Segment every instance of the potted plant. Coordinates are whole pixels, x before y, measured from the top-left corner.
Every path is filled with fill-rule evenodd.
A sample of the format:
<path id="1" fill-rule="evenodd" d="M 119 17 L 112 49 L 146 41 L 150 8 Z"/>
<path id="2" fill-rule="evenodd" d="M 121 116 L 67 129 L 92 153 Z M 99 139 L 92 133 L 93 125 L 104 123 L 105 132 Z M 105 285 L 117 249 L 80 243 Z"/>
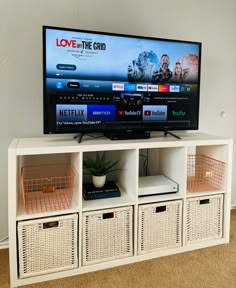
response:
<path id="1" fill-rule="evenodd" d="M 110 160 L 106 160 L 106 156 L 105 152 L 102 153 L 96 152 L 96 157 L 94 158 L 87 157 L 87 158 L 83 160 L 83 165 L 85 172 L 85 174 L 88 174 L 92 176 L 93 185 L 98 188 L 99 188 L 103 187 L 106 181 L 106 175 L 109 173 L 114 172 L 112 171 L 123 170 L 115 167 L 118 164 L 119 160 L 114 161 Z"/>

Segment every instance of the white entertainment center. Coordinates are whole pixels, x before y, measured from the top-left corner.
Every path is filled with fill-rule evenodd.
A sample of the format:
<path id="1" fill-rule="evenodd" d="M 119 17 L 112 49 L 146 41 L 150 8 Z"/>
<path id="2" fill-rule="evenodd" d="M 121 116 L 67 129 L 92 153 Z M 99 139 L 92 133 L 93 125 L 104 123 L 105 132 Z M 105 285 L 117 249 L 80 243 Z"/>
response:
<path id="1" fill-rule="evenodd" d="M 8 180 L 9 242 L 11 287 L 15 287 L 45 281 L 71 276 L 174 254 L 229 242 L 230 226 L 232 161 L 232 139 L 195 132 L 188 133 L 178 133 L 180 140 L 170 136 L 165 137 L 157 133 L 149 139 L 113 141 L 105 138 L 93 139 L 85 136 L 80 144 L 68 136 L 52 136 L 36 138 L 18 138 L 13 140 L 8 151 Z M 115 181 L 121 190 L 121 197 L 83 201 L 82 187 L 86 179 L 83 173 L 83 160 L 87 155 L 92 156 L 98 151 L 106 151 L 107 158 L 119 161 L 120 170 L 110 175 L 110 179 Z M 54 171 L 62 163 L 74 168 L 67 178 L 73 177 L 73 184 L 68 203 L 63 208 L 51 209 L 46 207 L 51 193 L 60 193 L 59 189 L 42 192 L 44 200 L 35 206 L 37 191 L 25 193 L 26 187 L 22 182 L 27 175 L 22 174 L 26 167 L 42 167 L 36 178 L 42 178 L 45 170 Z M 139 178 L 147 175 L 143 168 L 144 157 L 148 164 L 147 168 L 149 176 L 164 175 L 178 184 L 178 192 L 139 197 Z M 189 191 L 188 185 L 191 179 L 197 180 L 198 168 L 208 185 L 202 186 L 200 180 L 194 191 Z M 189 163 L 189 155 L 202 155 L 213 161 L 209 164 Z M 215 170 L 216 163 L 220 164 L 221 172 Z M 220 184 L 213 185 L 219 180 Z M 189 173 L 189 164 L 192 169 Z"/>

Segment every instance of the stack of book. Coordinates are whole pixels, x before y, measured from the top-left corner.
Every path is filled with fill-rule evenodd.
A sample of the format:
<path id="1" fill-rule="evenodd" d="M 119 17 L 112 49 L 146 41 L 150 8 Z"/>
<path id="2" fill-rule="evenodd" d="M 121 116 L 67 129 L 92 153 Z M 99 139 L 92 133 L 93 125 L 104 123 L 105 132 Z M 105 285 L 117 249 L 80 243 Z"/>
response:
<path id="1" fill-rule="evenodd" d="M 92 183 L 86 184 L 83 185 L 83 196 L 84 200 L 90 200 L 99 199 L 116 197 L 120 197 L 121 195 L 121 193 L 118 186 L 112 181 L 107 181 L 103 187 L 101 188 L 96 188 Z"/>

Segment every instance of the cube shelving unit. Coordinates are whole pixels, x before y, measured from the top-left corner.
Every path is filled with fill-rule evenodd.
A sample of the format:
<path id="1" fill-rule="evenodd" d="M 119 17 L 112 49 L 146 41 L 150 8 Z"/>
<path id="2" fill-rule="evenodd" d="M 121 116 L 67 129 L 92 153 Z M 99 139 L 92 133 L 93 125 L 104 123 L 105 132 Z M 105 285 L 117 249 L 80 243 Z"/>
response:
<path id="1" fill-rule="evenodd" d="M 9 251 L 11 288 L 30 284 L 67 277 L 169 255 L 221 244 L 229 243 L 230 227 L 232 165 L 232 139 L 195 132 L 178 134 L 182 139 L 177 139 L 170 136 L 165 137 L 157 132 L 149 139 L 111 141 L 106 138 L 92 139 L 85 136 L 80 144 L 69 136 L 13 139 L 8 149 Z M 96 152 L 106 151 L 107 158 L 111 160 L 119 160 L 119 170 L 110 174 L 108 180 L 114 181 L 121 191 L 120 197 L 84 201 L 83 197 L 83 185 L 91 180 L 83 172 L 83 159 L 88 156 L 95 157 Z M 155 194 L 139 198 L 139 177 L 153 176 L 164 175 L 178 184 L 178 191 L 174 193 Z M 200 162 L 198 154 L 204 158 L 208 162 Z M 65 165 L 63 169 L 59 169 L 61 164 Z M 40 180 L 45 180 L 40 187 Z M 35 179 L 37 186 L 32 185 Z"/>

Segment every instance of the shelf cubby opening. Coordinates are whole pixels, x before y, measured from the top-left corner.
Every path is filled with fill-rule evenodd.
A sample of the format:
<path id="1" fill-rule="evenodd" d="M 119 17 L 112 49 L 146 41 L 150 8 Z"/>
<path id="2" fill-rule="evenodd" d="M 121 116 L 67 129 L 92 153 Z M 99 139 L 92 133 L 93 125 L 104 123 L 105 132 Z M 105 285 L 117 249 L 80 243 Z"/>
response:
<path id="1" fill-rule="evenodd" d="M 18 198 L 20 207 L 19 210 L 23 210 L 27 214 L 37 214 L 70 209 L 72 206 L 76 205 L 78 197 L 77 193 L 78 189 L 74 188 L 79 185 L 77 180 L 78 174 L 75 169 L 77 165 L 76 159 L 79 155 L 67 153 L 63 154 L 33 155 L 22 156 L 20 160 L 20 167 L 19 176 L 21 185 L 19 186 L 20 194 Z"/>
<path id="2" fill-rule="evenodd" d="M 135 181 L 137 173 L 136 156 L 136 149 L 129 149 L 127 150 L 103 151 L 85 152 L 83 154 L 83 159 L 96 159 L 96 153 L 100 153 L 100 157 L 104 151 L 105 152 L 106 161 L 118 161 L 117 165 L 114 167 L 115 171 L 107 174 L 106 178 L 106 182 L 113 181 L 118 188 L 120 192 L 120 197 L 111 197 L 89 200 L 83 200 L 83 210 L 88 210 L 93 209 L 97 206 L 97 209 L 107 208 L 113 205 L 113 207 L 119 205 L 126 205 L 133 204 L 135 200 L 136 194 L 136 181 Z M 83 176 L 82 191 L 85 184 L 90 184 L 93 188 L 92 181 L 92 175 L 87 175 L 85 170 L 83 168 Z"/>
<path id="3" fill-rule="evenodd" d="M 179 196 L 184 190 L 184 179 L 185 155 L 185 151 L 183 147 L 170 147 L 166 148 L 158 148 L 144 149 L 140 149 L 139 156 L 139 189 L 145 190 L 145 184 L 142 183 L 147 183 L 146 189 L 150 189 L 148 178 L 154 184 L 156 176 L 156 180 L 157 190 L 159 190 L 158 184 L 159 180 L 163 176 L 177 184 L 176 185 L 177 189 L 173 190 Z M 159 197 L 162 193 L 167 195 L 169 191 L 159 191 L 156 193 L 156 197 Z M 155 197 L 155 186 L 153 188 L 152 198 Z M 173 198 L 173 195 L 169 197 Z"/>

